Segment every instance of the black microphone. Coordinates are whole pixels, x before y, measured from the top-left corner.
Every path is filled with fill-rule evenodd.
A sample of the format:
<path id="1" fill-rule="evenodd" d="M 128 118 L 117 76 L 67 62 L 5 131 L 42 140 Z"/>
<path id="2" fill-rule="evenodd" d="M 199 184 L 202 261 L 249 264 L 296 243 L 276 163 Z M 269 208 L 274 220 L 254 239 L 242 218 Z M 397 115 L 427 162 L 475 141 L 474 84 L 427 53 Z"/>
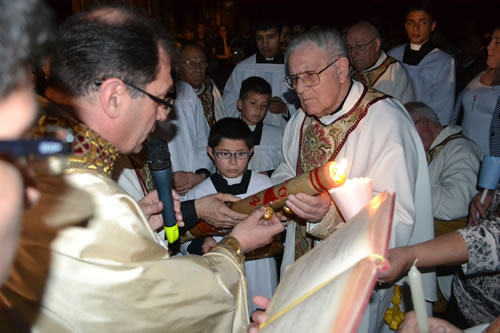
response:
<path id="1" fill-rule="evenodd" d="M 172 171 L 170 158 L 170 154 L 168 150 L 168 144 L 165 140 L 157 138 L 152 138 L 145 143 L 148 166 L 152 176 L 153 182 L 158 192 L 159 200 L 163 203 L 164 207 L 162 213 L 164 227 L 167 239 L 169 243 L 174 243 L 179 237 L 179 231 L 174 212 L 172 193 Z"/>

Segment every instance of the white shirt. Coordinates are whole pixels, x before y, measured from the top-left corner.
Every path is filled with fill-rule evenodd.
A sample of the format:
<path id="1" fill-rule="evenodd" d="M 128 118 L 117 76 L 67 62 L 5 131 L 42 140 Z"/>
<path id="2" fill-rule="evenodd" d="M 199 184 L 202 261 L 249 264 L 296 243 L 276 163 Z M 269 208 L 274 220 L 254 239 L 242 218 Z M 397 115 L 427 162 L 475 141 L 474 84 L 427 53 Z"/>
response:
<path id="1" fill-rule="evenodd" d="M 413 80 L 416 97 L 416 101 L 423 102 L 432 108 L 437 115 L 442 125 L 447 125 L 450 121 L 454 106 L 455 100 L 455 66 L 453 58 L 446 53 L 436 48 L 431 51 L 422 59 L 418 65 L 410 65 L 403 63 L 403 57 L 405 48 L 407 44 L 403 44 L 390 50 L 388 54 L 402 63 L 404 67 L 409 73 Z"/>
<path id="2" fill-rule="evenodd" d="M 463 119 L 461 125 L 463 129 L 463 134 L 474 141 L 479 147 L 484 155 L 490 155 L 489 148 L 489 134 L 490 125 L 495 108 L 498 96 L 500 95 L 500 85 L 494 86 L 489 86 L 483 85 L 480 81 L 481 73 L 472 80 L 464 89 L 458 97 L 454 113 L 452 119 L 452 123 L 456 124 L 459 116 L 460 110 L 463 109 Z"/>
<path id="3" fill-rule="evenodd" d="M 257 76 L 266 80 L 272 86 L 272 95 L 281 97 L 287 105 L 290 116 L 296 112 L 296 108 L 294 104 L 297 99 L 295 93 L 288 89 L 284 81 L 286 70 L 285 64 L 256 63 L 256 55 L 254 54 L 237 64 L 227 82 L 225 86 L 223 96 L 226 116 L 235 118 L 239 116 L 236 105 L 239 95 L 242 81 L 251 76 Z M 272 114 L 269 111 L 264 119 L 264 123 L 275 125 L 284 128 L 287 122 L 284 118 L 282 114 Z"/>

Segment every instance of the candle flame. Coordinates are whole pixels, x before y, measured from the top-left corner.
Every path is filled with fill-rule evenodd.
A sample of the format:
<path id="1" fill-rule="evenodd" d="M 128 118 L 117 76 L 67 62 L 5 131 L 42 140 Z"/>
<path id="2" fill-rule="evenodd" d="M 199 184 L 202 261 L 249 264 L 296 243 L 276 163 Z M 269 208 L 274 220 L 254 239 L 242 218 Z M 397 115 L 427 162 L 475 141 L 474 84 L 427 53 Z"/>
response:
<path id="1" fill-rule="evenodd" d="M 341 185 L 345 182 L 346 176 L 345 172 L 347 165 L 347 161 L 344 157 L 338 165 L 336 162 L 332 162 L 329 167 L 329 173 L 331 177 L 336 183 Z"/>

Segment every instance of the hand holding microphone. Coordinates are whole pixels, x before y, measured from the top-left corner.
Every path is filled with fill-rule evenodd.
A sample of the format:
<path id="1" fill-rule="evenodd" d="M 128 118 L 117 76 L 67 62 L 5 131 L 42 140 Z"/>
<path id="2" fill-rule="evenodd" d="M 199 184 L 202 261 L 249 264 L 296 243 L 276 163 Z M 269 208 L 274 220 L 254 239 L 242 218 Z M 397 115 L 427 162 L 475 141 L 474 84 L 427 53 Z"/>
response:
<path id="1" fill-rule="evenodd" d="M 179 238 L 179 231 L 174 211 L 172 192 L 172 171 L 170 159 L 170 154 L 168 150 L 168 145 L 166 141 L 162 139 L 153 138 L 148 140 L 146 143 L 146 152 L 148 165 L 153 179 L 153 182 L 158 192 L 159 199 L 163 204 L 162 218 L 167 239 L 171 244 Z"/>

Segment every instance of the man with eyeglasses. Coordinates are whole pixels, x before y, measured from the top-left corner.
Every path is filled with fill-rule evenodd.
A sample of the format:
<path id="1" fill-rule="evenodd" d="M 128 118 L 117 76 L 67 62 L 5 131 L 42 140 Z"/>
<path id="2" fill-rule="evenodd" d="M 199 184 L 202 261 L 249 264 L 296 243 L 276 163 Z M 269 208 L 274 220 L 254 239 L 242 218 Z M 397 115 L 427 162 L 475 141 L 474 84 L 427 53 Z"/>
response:
<path id="1" fill-rule="evenodd" d="M 256 76 L 261 77 L 271 84 L 273 96 L 269 107 L 269 111 L 264 119 L 265 123 L 278 126 L 284 129 L 290 116 L 294 114 L 296 110 L 295 104 L 296 100 L 295 94 L 287 88 L 283 81 L 285 74 L 284 54 L 280 51 L 280 43 L 281 25 L 270 23 L 263 23 L 257 25 L 255 29 L 255 35 L 258 52 L 252 55 L 239 63 L 234 69 L 225 86 L 223 95 L 225 110 L 225 114 L 229 117 L 239 117 L 239 113 L 236 104 L 238 99 L 242 81 L 249 77 Z"/>
<path id="2" fill-rule="evenodd" d="M 164 101 L 173 84 L 170 72 L 172 48 L 168 36 L 147 16 L 122 7 L 106 6 L 79 13 L 60 25 L 56 43 L 50 56 L 50 76 L 46 93 L 52 107 L 39 122 L 39 130 L 47 129 L 52 124 L 71 128 L 75 137 L 72 154 L 68 156 L 64 175 L 46 177 L 40 176 L 36 178 L 41 194 L 40 202 L 25 213 L 23 230 L 16 258 L 6 283 L 0 292 L 0 332 L 30 331 L 45 332 L 113 332 L 118 331 L 141 332 L 245 332 L 249 318 L 244 270 L 244 253 L 267 244 L 283 227 L 276 217 L 265 224 L 259 222 L 264 213 L 263 208 L 250 216 L 232 216 L 242 221 L 205 256 L 172 258 L 155 231 L 164 224 L 159 214 L 164 207 L 154 191 L 139 204 L 122 190 L 110 177 L 117 156 L 139 151 L 158 120 L 165 120 L 171 103 Z M 230 210 L 223 201 L 237 200 L 232 195 L 216 195 L 193 201 L 191 220 L 212 219 Z M 179 226 L 183 224 L 178 196 L 173 203 Z M 80 195 L 69 206 L 67 199 L 75 196 L 75 191 Z M 66 228 L 59 227 L 72 221 L 73 226 Z"/>
<path id="3" fill-rule="evenodd" d="M 431 34 L 435 30 L 437 23 L 433 15 L 429 6 L 423 5 L 417 5 L 409 8 L 406 15 L 405 28 L 410 42 L 396 47 L 392 49 L 387 54 L 401 62 L 412 78 L 415 87 L 416 101 L 423 102 L 433 109 L 437 114 L 442 125 L 446 125 L 450 122 L 455 102 L 455 63 L 451 56 L 435 47 L 432 43 L 431 38 Z"/>
<path id="4" fill-rule="evenodd" d="M 180 49 L 175 68 L 179 78 L 191 85 L 201 102 L 205 116 L 210 127 L 218 120 L 225 117 L 224 110 L 224 103 L 221 95 L 214 81 L 206 76 L 206 70 L 208 65 L 206 51 L 200 46 L 196 44 L 187 44 Z"/>
<path id="5" fill-rule="evenodd" d="M 371 23 L 364 21 L 360 21 L 351 26 L 346 33 L 345 37 L 350 63 L 353 68 L 351 75 L 354 79 L 361 82 L 369 87 L 372 87 L 397 99 L 403 104 L 408 102 L 415 101 L 415 94 L 412 80 L 408 73 L 398 61 L 391 57 L 387 56 L 385 52 L 381 49 L 381 38 L 378 29 Z"/>
<path id="6" fill-rule="evenodd" d="M 350 77 L 347 49 L 340 34 L 334 30 L 306 32 L 292 41 L 286 55 L 289 75 L 285 79 L 286 84 L 295 90 L 300 100 L 302 109 L 290 119 L 284 134 L 283 147 L 284 160 L 271 176 L 274 184 L 309 171 L 329 161 L 347 160 L 346 178 L 367 177 L 372 178 L 374 195 L 386 191 L 396 192 L 396 204 L 391 237 L 389 244 L 391 248 L 415 243 L 433 238 L 432 210 L 429 179 L 425 153 L 411 119 L 400 103 L 389 96 L 365 86 Z M 317 196 L 311 196 L 300 193 L 288 197 L 286 204 L 300 219 L 311 222 L 307 225 L 292 223 L 288 226 L 282 269 L 309 250 L 314 238 L 325 239 L 331 229 L 331 221 L 336 209 L 327 193 Z M 374 332 L 389 329 L 383 322 L 384 311 L 390 306 L 393 287 L 378 289 L 374 292 L 357 332 Z M 423 274 L 426 296 L 435 299 L 435 274 Z"/>

